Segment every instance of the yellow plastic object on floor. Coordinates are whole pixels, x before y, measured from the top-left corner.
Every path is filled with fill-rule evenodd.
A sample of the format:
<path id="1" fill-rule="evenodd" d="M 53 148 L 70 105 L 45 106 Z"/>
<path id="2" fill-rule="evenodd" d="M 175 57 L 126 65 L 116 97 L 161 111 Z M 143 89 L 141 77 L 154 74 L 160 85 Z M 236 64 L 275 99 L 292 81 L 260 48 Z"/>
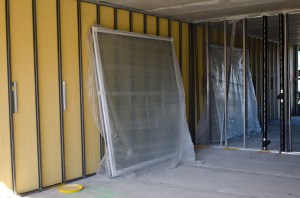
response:
<path id="1" fill-rule="evenodd" d="M 59 192 L 66 194 L 75 193 L 80 191 L 83 190 L 84 187 L 82 185 L 78 184 L 66 184 L 68 185 L 63 185 L 59 187 Z"/>

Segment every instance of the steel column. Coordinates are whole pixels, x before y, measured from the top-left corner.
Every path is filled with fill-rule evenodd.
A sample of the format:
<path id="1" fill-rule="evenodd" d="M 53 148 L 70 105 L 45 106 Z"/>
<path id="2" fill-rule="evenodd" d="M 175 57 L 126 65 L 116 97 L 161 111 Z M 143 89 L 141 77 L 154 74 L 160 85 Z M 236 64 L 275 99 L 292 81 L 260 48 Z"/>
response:
<path id="1" fill-rule="evenodd" d="M 83 70 L 82 51 L 82 34 L 81 15 L 81 0 L 77 0 L 77 13 L 78 33 L 78 45 L 79 65 L 79 75 L 80 99 L 80 105 L 81 125 L 81 142 L 82 162 L 82 175 L 84 179 L 86 176 L 86 166 L 85 147 L 85 138 L 84 119 L 84 106 L 83 87 Z"/>
<path id="2" fill-rule="evenodd" d="M 11 48 L 10 27 L 10 5 L 9 0 L 5 0 L 5 5 L 6 25 L 6 41 L 7 61 L 7 67 L 8 87 L 8 92 L 9 112 L 9 116 L 10 136 L 10 142 L 11 158 L 12 184 L 13 192 L 16 193 L 16 179 L 15 158 L 15 154 L 14 133 L 14 124 L 13 113 L 13 109 L 12 84 L 11 86 L 12 81 L 11 60 Z"/>
<path id="3" fill-rule="evenodd" d="M 40 124 L 40 114 L 39 95 L 39 87 L 38 68 L 38 54 L 37 35 L 37 26 L 36 7 L 36 0 L 32 0 L 32 8 L 33 28 L 33 38 L 34 44 L 33 42 L 34 54 L 34 66 L 35 86 L 35 98 L 36 116 L 36 120 L 37 140 L 37 151 L 38 151 L 37 155 L 38 161 L 38 174 L 39 186 L 39 190 L 42 190 L 43 186 L 42 181 L 42 169 L 41 150 L 41 143 Z"/>
<path id="4" fill-rule="evenodd" d="M 248 126 L 248 105 L 247 100 L 248 74 L 248 65 L 247 46 L 247 19 L 243 19 L 243 107 L 244 111 L 243 120 L 243 135 L 244 133 L 243 142 L 244 148 L 248 147 L 246 146 L 247 142 Z"/>
<path id="5" fill-rule="evenodd" d="M 268 20 L 267 16 L 263 16 L 263 87 L 263 103 L 262 107 L 263 121 L 263 129 L 262 146 L 262 150 L 267 150 L 267 147 L 270 142 L 269 143 L 268 136 L 268 122 L 267 118 L 268 108 L 268 93 L 268 62 L 269 64 L 268 55 Z"/>

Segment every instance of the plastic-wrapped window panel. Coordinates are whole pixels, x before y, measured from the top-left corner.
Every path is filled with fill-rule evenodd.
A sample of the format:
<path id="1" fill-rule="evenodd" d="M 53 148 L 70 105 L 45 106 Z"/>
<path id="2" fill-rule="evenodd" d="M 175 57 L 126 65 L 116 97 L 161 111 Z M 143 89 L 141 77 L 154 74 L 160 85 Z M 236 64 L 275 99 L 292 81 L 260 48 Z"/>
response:
<path id="1" fill-rule="evenodd" d="M 211 134 L 207 134 L 209 133 L 207 126 L 207 108 L 204 109 L 200 118 L 197 130 L 196 131 L 196 143 L 203 144 L 208 144 L 218 142 L 220 142 L 221 135 L 223 132 L 225 100 L 224 57 L 224 48 L 222 47 L 211 45 L 210 47 L 211 69 L 211 99 L 210 103 L 211 109 Z M 237 48 L 233 48 L 231 56 L 231 66 L 229 84 L 227 110 L 227 136 L 229 140 L 243 137 L 243 117 L 242 115 L 244 111 L 242 103 L 243 99 L 243 69 L 242 50 Z M 248 78 L 247 80 L 248 86 L 247 94 L 248 98 L 248 125 L 247 136 L 252 136 L 262 132 L 258 120 L 257 103 L 251 75 L 251 72 L 249 64 L 247 68 Z M 207 102 L 206 100 L 204 106 L 206 107 Z"/>
<path id="2" fill-rule="evenodd" d="M 92 30 L 95 60 L 94 69 L 100 111 L 102 115 L 100 116 L 102 129 L 106 138 L 106 163 L 109 174 L 113 177 L 121 175 L 165 160 L 169 160 L 177 163 L 182 156 L 194 158 L 193 144 L 192 144 L 187 125 L 185 114 L 185 105 L 183 87 L 179 68 L 175 53 L 172 39 L 110 30 L 99 27 L 93 27 Z M 184 151 L 185 148 L 190 151 Z"/>

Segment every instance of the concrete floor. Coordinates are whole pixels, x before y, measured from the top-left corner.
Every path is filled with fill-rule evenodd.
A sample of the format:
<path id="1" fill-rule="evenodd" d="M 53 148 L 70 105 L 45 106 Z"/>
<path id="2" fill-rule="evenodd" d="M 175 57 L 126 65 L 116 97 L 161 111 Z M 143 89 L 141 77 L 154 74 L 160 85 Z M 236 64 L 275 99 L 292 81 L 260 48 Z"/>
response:
<path id="1" fill-rule="evenodd" d="M 280 124 L 279 120 L 276 120 L 271 122 L 268 125 L 268 138 L 271 142 L 268 147 L 269 150 L 279 151 L 280 141 Z M 291 127 L 293 138 L 293 152 L 300 152 L 300 118 L 299 116 L 297 117 L 291 117 Z M 261 134 L 247 138 L 247 148 L 261 149 L 262 145 L 262 134 Z M 229 140 L 228 145 L 231 147 L 237 147 L 242 148 L 243 146 L 243 139 L 238 139 L 230 141 Z"/>
<path id="2" fill-rule="evenodd" d="M 76 182 L 84 185 L 85 189 L 81 192 L 67 195 L 62 194 L 55 188 L 40 193 L 29 195 L 30 198 L 59 197 L 95 197 L 116 198 L 120 197 L 125 198 L 138 198 L 142 197 L 149 198 L 157 197 L 172 198 L 200 197 L 211 198 L 221 198 L 268 197 L 273 198 L 300 197 L 300 155 L 295 155 L 268 153 L 249 151 L 227 150 L 219 148 L 205 148 L 207 149 L 196 150 L 197 158 L 197 164 L 191 165 L 182 165 L 176 168 L 148 175 L 124 177 L 109 179 L 100 176 L 96 176 Z"/>

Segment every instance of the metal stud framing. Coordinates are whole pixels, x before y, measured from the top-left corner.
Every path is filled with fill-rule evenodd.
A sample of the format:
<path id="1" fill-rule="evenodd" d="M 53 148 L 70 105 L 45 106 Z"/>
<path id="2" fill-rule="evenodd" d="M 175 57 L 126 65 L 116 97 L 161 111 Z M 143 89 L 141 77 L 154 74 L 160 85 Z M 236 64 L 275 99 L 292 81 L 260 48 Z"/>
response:
<path id="1" fill-rule="evenodd" d="M 117 8 L 113 8 L 114 12 L 114 30 L 117 30 L 117 24 L 118 26 L 117 22 L 118 24 L 117 17 Z"/>
<path id="2" fill-rule="evenodd" d="M 156 17 L 156 35 L 159 36 L 160 28 L 160 22 L 159 17 Z"/>
<path id="3" fill-rule="evenodd" d="M 133 32 L 133 15 L 132 17 L 133 14 L 130 10 L 129 15 L 129 27 L 130 25 L 129 30 L 131 32 Z"/>
<path id="4" fill-rule="evenodd" d="M 227 22 L 228 21 L 224 20 L 224 69 L 225 89 L 225 99 L 224 116 L 224 120 L 223 133 L 220 135 L 223 136 L 224 134 L 224 138 L 222 137 L 220 142 L 220 146 L 224 145 L 223 144 L 223 139 L 225 143 L 224 146 L 226 147 L 228 146 L 227 133 L 227 117 L 228 113 L 227 109 L 228 101 L 228 94 L 227 83 L 229 83 L 227 77 L 228 66 L 227 59 Z"/>
<path id="5" fill-rule="evenodd" d="M 85 139 L 84 120 L 84 107 L 83 88 L 83 70 L 82 51 L 82 34 L 81 15 L 81 0 L 77 0 L 77 13 L 78 33 L 78 40 L 79 68 L 79 75 L 80 99 L 80 104 L 81 124 L 81 142 L 82 162 L 82 175 L 84 179 L 86 176 L 86 166 L 85 147 Z"/>
<path id="6" fill-rule="evenodd" d="M 207 90 L 206 94 L 207 108 L 207 133 L 208 133 L 210 138 L 208 139 L 211 141 L 211 122 L 210 101 L 210 65 L 209 53 L 210 37 L 210 24 L 208 23 L 206 23 L 205 32 L 205 38 L 206 62 L 206 85 Z"/>
<path id="7" fill-rule="evenodd" d="M 143 16 L 143 25 L 144 29 L 143 27 L 144 31 L 144 34 L 147 34 L 147 16 L 145 13 Z"/>
<path id="8" fill-rule="evenodd" d="M 281 93 L 280 102 L 280 152 L 284 152 L 285 150 L 285 117 L 284 94 L 285 96 L 284 87 L 284 67 L 285 59 L 284 61 L 285 41 L 285 35 L 284 26 L 285 26 L 284 22 L 284 18 L 283 14 L 280 14 L 279 17 L 279 47 L 280 67 L 280 95 Z"/>
<path id="9" fill-rule="evenodd" d="M 288 14 L 284 14 L 284 61 L 285 77 L 284 75 L 285 81 L 285 89 L 284 87 L 285 95 L 284 101 L 285 109 L 285 119 L 286 125 L 285 123 L 286 130 L 285 128 L 286 134 L 286 150 L 287 152 L 291 152 L 292 150 L 292 140 L 291 136 L 292 136 L 290 119 L 291 117 L 290 95 L 290 70 L 288 50 L 288 25 Z"/>
<path id="10" fill-rule="evenodd" d="M 37 140 L 38 169 L 39 189 L 28 193 L 31 193 L 48 189 L 50 187 L 43 187 L 42 178 L 42 168 L 40 122 L 39 90 L 38 67 L 38 51 L 37 28 L 37 9 L 36 4 L 37 0 L 32 0 L 33 39 L 34 61 L 35 92 L 36 94 L 35 98 L 36 116 Z M 16 192 L 16 179 L 15 156 L 14 133 L 12 91 L 11 83 L 12 79 L 11 62 L 10 21 L 10 7 L 9 0 L 5 0 L 6 28 L 7 67 L 9 100 L 9 111 L 10 141 L 12 172 L 13 191 Z M 62 92 L 62 57 L 61 34 L 61 15 L 60 0 L 56 0 L 57 45 L 58 61 L 59 96 L 60 128 L 61 160 L 62 178 L 62 182 L 66 184 L 65 163 L 64 127 L 63 123 L 64 119 L 63 115 Z M 78 49 L 79 69 L 80 106 L 81 138 L 82 166 L 82 176 L 83 178 L 87 177 L 86 172 L 85 138 L 84 108 L 83 85 L 82 36 L 81 7 L 81 2 L 86 2 L 82 0 L 77 0 Z M 195 78 L 194 74 L 195 50 L 196 45 L 194 43 L 196 36 L 196 26 L 189 24 L 189 47 L 190 51 L 189 60 L 189 84 L 190 104 L 189 108 L 190 112 L 190 129 L 194 133 L 195 129 L 195 101 L 194 84 Z M 179 27 L 180 65 L 182 65 L 182 21 L 179 21 Z M 156 15 L 156 34 L 159 35 L 160 30 L 160 17 Z M 168 19 L 168 37 L 172 36 L 171 18 L 163 17 Z M 114 7 L 114 29 L 117 29 L 117 7 Z M 147 34 L 147 14 L 141 12 L 137 12 L 144 14 L 144 33 Z M 100 24 L 100 4 L 97 4 L 96 8 L 97 16 L 97 23 Z M 129 11 L 130 15 L 130 31 L 132 31 L 132 11 Z M 101 158 L 104 155 L 102 146 L 101 149 Z M 100 139 L 100 145 L 102 145 L 103 139 Z M 71 180 L 67 182 L 74 181 L 75 180 Z M 193 141 L 194 139 L 194 134 L 193 133 Z"/>
<path id="11" fill-rule="evenodd" d="M 171 21 L 172 20 L 168 19 L 168 37 L 171 37 Z"/>
<path id="12" fill-rule="evenodd" d="M 248 111 L 247 106 L 248 108 L 247 95 L 247 82 L 248 77 L 247 73 L 248 69 L 248 65 L 247 46 L 247 19 L 243 19 L 243 110 L 244 108 L 243 127 L 244 132 L 243 143 L 245 149 L 247 147 L 247 143 L 248 125 Z"/>
<path id="13" fill-rule="evenodd" d="M 33 42 L 34 54 L 34 67 L 35 87 L 35 100 L 36 116 L 36 120 L 37 140 L 37 148 L 38 170 L 39 190 L 42 190 L 43 186 L 42 181 L 42 169 L 41 150 L 41 143 L 40 124 L 40 114 L 39 95 L 39 87 L 38 68 L 38 55 L 37 36 L 37 27 L 36 8 L 36 0 L 32 0 L 32 8 L 33 28 L 33 38 L 34 44 Z"/>
<path id="14" fill-rule="evenodd" d="M 64 150 L 65 152 L 64 145 L 64 127 L 63 122 L 64 124 L 63 117 L 63 109 L 62 84 L 62 66 L 61 47 L 61 29 L 60 10 L 60 0 L 56 0 L 56 4 L 57 24 L 57 37 L 58 57 L 58 69 L 59 89 L 59 100 L 60 124 L 60 133 L 61 153 L 61 159 L 62 177 L 62 181 L 64 184 L 65 180 L 65 155 Z"/>
<path id="15" fill-rule="evenodd" d="M 182 74 L 182 22 L 179 22 L 179 56 L 180 70 Z M 192 25 L 189 25 L 189 31 L 190 29 L 189 33 L 190 31 L 189 39 L 191 39 L 191 37 L 193 34 L 191 33 L 193 28 L 192 29 Z M 191 48 L 191 43 L 190 41 L 190 45 L 189 48 L 190 46 L 190 51 L 189 51 L 191 55 L 194 52 L 192 51 L 191 50 L 192 49 L 194 48 Z"/>
<path id="16" fill-rule="evenodd" d="M 189 53 L 189 108 L 189 127 L 193 142 L 195 143 L 195 89 L 194 84 L 195 86 L 194 74 L 195 70 L 194 69 L 195 46 L 196 46 L 194 43 L 196 36 L 196 26 L 192 24 L 190 24 L 189 27 Z M 182 45 L 180 45 L 180 58 L 182 55 Z M 179 36 L 180 44 L 182 41 L 182 37 L 180 32 L 180 38 Z M 182 26 L 180 21 L 180 28 L 179 32 L 183 31 L 182 30 Z M 181 60 L 180 62 L 182 66 L 182 59 L 180 59 Z"/>
<path id="17" fill-rule="evenodd" d="M 267 16 L 263 16 L 263 103 L 262 107 L 263 119 L 263 129 L 262 146 L 262 150 L 267 150 L 268 142 L 268 121 L 267 117 L 268 109 L 268 66 L 269 62 L 268 57 L 268 21 Z"/>

